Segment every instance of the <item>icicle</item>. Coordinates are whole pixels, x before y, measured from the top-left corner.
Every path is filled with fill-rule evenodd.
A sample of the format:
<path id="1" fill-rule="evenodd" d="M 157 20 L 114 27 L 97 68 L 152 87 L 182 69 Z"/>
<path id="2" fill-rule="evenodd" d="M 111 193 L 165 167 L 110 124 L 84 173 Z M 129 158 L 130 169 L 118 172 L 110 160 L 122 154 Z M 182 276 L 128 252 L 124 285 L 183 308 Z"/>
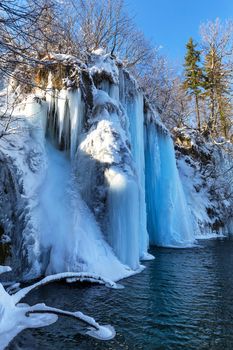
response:
<path id="1" fill-rule="evenodd" d="M 58 140 L 59 144 L 61 144 L 62 136 L 64 125 L 65 118 L 67 117 L 67 90 L 62 89 L 58 94 L 57 99 L 57 106 L 58 124 L 58 131 L 59 135 L 58 136 Z"/>
<path id="2" fill-rule="evenodd" d="M 71 159 L 73 159 L 75 155 L 77 149 L 78 143 L 78 138 L 81 133 L 82 127 L 83 127 L 84 117 L 85 107 L 83 102 L 82 101 L 82 97 L 80 88 L 76 89 L 78 90 L 70 91 L 68 93 L 69 106 L 70 114 L 70 123 L 71 121 L 70 128 L 71 126 L 70 135 L 70 153 Z"/>

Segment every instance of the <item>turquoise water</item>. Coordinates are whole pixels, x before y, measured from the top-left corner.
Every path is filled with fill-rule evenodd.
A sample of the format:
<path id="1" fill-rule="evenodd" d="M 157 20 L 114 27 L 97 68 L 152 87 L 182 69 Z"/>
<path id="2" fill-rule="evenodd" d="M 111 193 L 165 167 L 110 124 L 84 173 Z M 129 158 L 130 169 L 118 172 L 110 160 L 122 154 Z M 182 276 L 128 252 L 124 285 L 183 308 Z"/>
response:
<path id="1" fill-rule="evenodd" d="M 80 310 L 92 316 L 102 324 L 110 324 L 114 326 L 117 333 L 116 337 L 112 341 L 104 342 L 79 334 L 83 327 L 71 319 L 60 318 L 58 322 L 48 327 L 34 330 L 27 330 L 18 335 L 8 349 L 66 349 L 98 350 L 107 349 L 111 350 L 126 349 L 132 350 L 137 349 L 159 350 L 198 349 L 233 349 L 233 241 L 203 241 L 197 248 L 180 250 L 170 249 L 155 249 L 151 252 L 156 256 L 156 260 L 145 263 L 146 268 L 142 273 L 120 282 L 126 287 L 121 290 L 113 290 L 100 286 L 55 284 L 44 287 L 34 292 L 25 300 L 29 303 L 45 302 L 49 305 L 71 310 Z"/>

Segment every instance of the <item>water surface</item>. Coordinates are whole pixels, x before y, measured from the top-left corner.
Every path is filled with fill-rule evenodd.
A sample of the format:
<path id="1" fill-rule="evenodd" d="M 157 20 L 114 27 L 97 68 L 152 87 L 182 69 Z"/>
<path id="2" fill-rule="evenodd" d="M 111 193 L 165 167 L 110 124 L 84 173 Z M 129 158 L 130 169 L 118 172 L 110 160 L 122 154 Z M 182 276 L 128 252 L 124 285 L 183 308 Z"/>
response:
<path id="1" fill-rule="evenodd" d="M 233 241 L 225 240 L 200 242 L 199 247 L 190 249 L 155 249 L 151 251 L 156 257 L 155 261 L 145 262 L 146 268 L 142 273 L 120 282 L 126 287 L 121 290 L 114 290 L 101 286 L 86 285 L 78 284 L 70 286 L 59 283 L 44 287 L 31 293 L 25 301 L 31 304 L 44 301 L 48 305 L 74 311 L 79 310 L 93 317 L 102 324 L 110 324 L 115 327 L 117 334 L 113 341 L 104 342 L 79 334 L 83 327 L 72 319 L 60 318 L 58 322 L 48 327 L 32 330 L 26 330 L 16 337 L 8 349 L 18 349 L 69 350 L 73 349 L 92 350 L 144 349 L 148 350 L 211 349 L 233 349 Z"/>

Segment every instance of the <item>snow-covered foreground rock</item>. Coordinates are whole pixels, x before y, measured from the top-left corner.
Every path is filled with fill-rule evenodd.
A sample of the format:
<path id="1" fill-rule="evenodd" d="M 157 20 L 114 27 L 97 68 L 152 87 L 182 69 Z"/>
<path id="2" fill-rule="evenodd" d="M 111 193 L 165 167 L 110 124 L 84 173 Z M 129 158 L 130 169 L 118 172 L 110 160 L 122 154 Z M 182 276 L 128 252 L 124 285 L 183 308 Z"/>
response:
<path id="1" fill-rule="evenodd" d="M 71 56 L 55 55 L 49 57 L 49 68 L 42 67 L 37 76 L 37 81 L 43 88 L 33 89 L 29 95 L 19 103 L 12 119 L 12 125 L 18 132 L 1 139 L 2 151 L 1 155 L 3 166 L 0 178 L 0 187 L 3 194 L 0 204 L 1 213 L 0 217 L 1 237 L 7 237 L 12 255 L 6 255 L 5 263 L 11 265 L 15 276 L 26 279 L 66 271 L 81 271 L 101 275 L 115 281 L 133 274 L 144 269 L 139 261 L 154 258 L 148 254 L 149 242 L 162 246 L 185 247 L 193 245 L 195 240 L 190 212 L 176 166 L 173 144 L 170 136 L 149 105 L 135 82 L 119 61 L 99 51 L 91 56 L 87 66 Z M 9 177 L 14 185 L 9 192 Z M 21 88 L 18 86 L 12 96 Z"/>
<path id="2" fill-rule="evenodd" d="M 101 340 L 111 340 L 115 335 L 115 331 L 113 327 L 109 325 L 99 325 L 93 318 L 86 315 L 79 311 L 71 312 L 47 306 L 44 304 L 38 304 L 31 306 L 19 302 L 28 294 L 28 293 L 34 289 L 49 283 L 63 279 L 68 279 L 73 281 L 85 281 L 103 284 L 111 288 L 118 288 L 120 287 L 113 282 L 96 275 L 81 273 L 73 273 L 62 273 L 50 276 L 48 276 L 40 281 L 28 287 L 22 289 L 12 295 L 8 294 L 0 282 L 0 350 L 3 350 L 18 333 L 27 328 L 37 328 L 49 325 L 57 321 L 59 315 L 73 318 L 77 321 L 82 322 L 87 328 L 85 334 Z M 12 269 L 4 266 L 0 266 L 0 273 L 8 272 Z"/>

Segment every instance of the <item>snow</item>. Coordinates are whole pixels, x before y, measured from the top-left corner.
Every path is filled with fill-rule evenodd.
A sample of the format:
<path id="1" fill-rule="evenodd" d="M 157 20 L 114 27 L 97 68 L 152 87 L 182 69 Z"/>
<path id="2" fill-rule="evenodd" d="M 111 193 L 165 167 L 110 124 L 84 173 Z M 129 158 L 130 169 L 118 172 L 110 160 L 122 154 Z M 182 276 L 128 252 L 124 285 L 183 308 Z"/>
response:
<path id="1" fill-rule="evenodd" d="M 3 350 L 16 335 L 24 329 L 29 328 L 33 328 L 40 327 L 51 324 L 57 320 L 57 316 L 53 315 L 39 315 L 31 317 L 26 317 L 26 313 L 31 308 L 26 305 L 18 305 L 17 307 L 14 301 L 14 296 L 11 296 L 6 292 L 1 283 L 0 284 L 0 349 Z M 0 271 L 6 270 L 6 267 L 0 266 Z"/>
<path id="2" fill-rule="evenodd" d="M 28 279 L 39 276 L 44 273 L 48 274 L 69 271 L 86 271 L 99 274 L 107 278 L 118 280 L 136 273 L 130 267 L 126 266 L 119 261 L 111 248 L 105 240 L 93 214 L 79 194 L 73 169 L 73 161 L 66 151 L 60 151 L 55 148 L 53 140 L 45 139 L 45 127 L 47 114 L 51 101 L 45 102 L 30 96 L 26 102 L 26 109 L 21 108 L 19 112 L 22 117 L 22 129 L 26 129 L 18 140 L 16 152 L 10 151 L 11 155 L 15 157 L 16 164 L 22 173 L 25 191 L 22 196 L 27 202 L 27 225 L 22 235 L 24 243 L 28 250 L 27 257 L 30 269 L 24 277 Z M 59 112 L 59 102 L 56 106 Z M 72 94 L 68 92 L 70 99 Z M 76 107 L 72 107 L 74 112 Z"/>
<path id="3" fill-rule="evenodd" d="M 0 264 L 0 274 L 7 272 L 10 272 L 11 270 L 11 268 L 7 266 L 1 266 Z"/>
<path id="4" fill-rule="evenodd" d="M 119 80 L 118 81 L 119 72 L 114 60 L 112 59 L 110 54 L 103 54 L 103 50 L 99 49 L 92 52 L 91 61 L 88 66 L 89 68 L 90 73 L 94 78 L 96 74 L 97 75 L 99 76 L 104 75 L 111 83 L 118 84 Z"/>
<path id="5" fill-rule="evenodd" d="M 208 236 L 212 238 L 213 233 L 207 233 L 208 229 L 206 224 L 209 220 L 206 208 L 210 207 L 211 205 L 208 195 L 207 188 L 202 188 L 202 180 L 199 174 L 194 170 L 196 169 L 192 167 L 186 162 L 187 158 L 183 157 L 184 158 L 178 160 L 178 167 L 180 175 L 183 185 L 186 196 L 188 206 L 189 206 L 193 220 L 192 219 L 195 237 L 199 239 L 203 236 L 202 231 L 204 234 L 203 238 Z M 196 188 L 202 189 L 197 193 Z"/>
<path id="6" fill-rule="evenodd" d="M 16 183 L 22 183 L 21 190 L 16 193 L 25 227 L 17 236 L 7 236 L 15 251 L 20 252 L 18 263 L 25 279 L 48 275 L 33 285 L 20 290 L 17 283 L 10 286 L 7 291 L 0 283 L 0 349 L 5 347 L 16 334 L 26 328 L 43 326 L 55 322 L 58 314 L 74 317 L 93 327 L 87 330 L 87 334 L 102 340 L 111 339 L 116 333 L 110 325 L 100 325 L 93 319 L 79 312 L 70 312 L 49 307 L 43 304 L 30 306 L 18 303 L 29 291 L 58 279 L 65 279 L 69 283 L 85 281 L 103 284 L 112 288 L 121 288 L 114 282 L 144 270 L 139 261 L 154 258 L 147 252 L 149 243 L 165 247 L 185 248 L 193 246 L 199 238 L 222 237 L 225 231 L 220 227 L 216 236 L 212 229 L 216 217 L 210 218 L 206 209 L 215 209 L 217 205 L 210 195 L 210 189 L 217 185 L 221 208 L 231 208 L 231 199 L 221 197 L 221 185 L 226 186 L 226 181 L 211 178 L 210 184 L 205 184 L 200 170 L 191 157 L 179 157 L 177 163 L 171 137 L 168 131 L 157 117 L 135 82 L 120 64 L 102 50 L 97 50 L 91 54 L 90 62 L 85 65 L 72 56 L 53 54 L 49 56 L 54 62 L 62 62 L 66 65 L 73 65 L 76 85 L 69 84 L 58 90 L 53 85 L 53 76 L 50 72 L 46 91 L 36 91 L 19 104 L 14 114 L 13 129 L 21 133 L 7 136 L 10 147 L 2 147 L 4 154 L 17 170 L 13 177 Z M 232 173 L 227 171 L 232 162 L 221 152 L 214 149 L 216 162 L 220 167 L 215 171 L 226 173 L 230 184 Z M 206 143 L 202 148 L 202 157 L 209 157 L 214 143 Z M 230 217 L 225 226 L 232 231 L 233 223 Z M 82 68 L 89 77 L 86 82 L 82 81 Z M 0 273 L 7 272 L 10 268 L 0 266 Z M 91 95 L 91 104 L 87 104 L 87 90 Z M 199 147 L 191 140 L 192 147 Z M 230 150 L 230 145 L 226 143 L 225 147 Z M 7 146 L 2 139 L 1 145 Z"/>
<path id="7" fill-rule="evenodd" d="M 82 282 L 90 282 L 104 285 L 107 287 L 114 289 L 121 289 L 121 285 L 119 285 L 114 282 L 113 281 L 96 274 L 92 274 L 87 272 L 62 272 L 64 273 L 60 273 L 47 276 L 38 282 L 34 283 L 34 284 L 24 288 L 15 293 L 12 297 L 15 304 L 19 302 L 22 299 L 31 291 L 46 284 L 47 284 L 64 279 L 68 279 L 72 280 L 72 283 L 79 281 Z"/>

